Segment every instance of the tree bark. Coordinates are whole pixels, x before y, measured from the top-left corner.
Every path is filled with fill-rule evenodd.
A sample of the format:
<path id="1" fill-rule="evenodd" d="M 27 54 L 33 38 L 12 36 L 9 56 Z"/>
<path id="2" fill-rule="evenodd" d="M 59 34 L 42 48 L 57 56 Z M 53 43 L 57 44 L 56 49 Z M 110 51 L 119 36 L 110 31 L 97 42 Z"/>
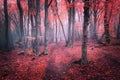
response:
<path id="1" fill-rule="evenodd" d="M 98 41 L 97 36 L 96 28 L 97 24 L 97 14 L 94 10 L 94 24 L 93 33 L 93 37 L 94 41 Z"/>
<path id="2" fill-rule="evenodd" d="M 45 0 L 45 7 L 44 5 L 45 11 L 45 16 L 44 23 L 45 27 L 44 40 L 44 54 L 48 54 L 48 32 L 47 32 L 49 27 L 48 16 L 48 0 Z"/>
<path id="3" fill-rule="evenodd" d="M 90 7 L 89 0 L 84 0 L 84 20 L 83 29 L 83 33 L 82 46 L 82 51 L 81 64 L 87 64 L 88 63 L 87 54 L 87 33 L 89 22 L 90 15 L 89 14 L 89 9 Z"/>
<path id="4" fill-rule="evenodd" d="M 117 39 L 120 39 L 120 13 L 119 15 L 119 22 L 117 30 Z"/>
<path id="5" fill-rule="evenodd" d="M 36 55 L 39 56 L 40 54 L 40 44 L 39 46 L 40 42 L 38 41 L 40 41 L 39 36 L 40 31 L 39 33 L 40 29 L 40 26 L 39 28 L 40 24 L 40 0 L 36 0 L 36 40 L 35 38 L 36 46 Z"/>
<path id="6" fill-rule="evenodd" d="M 109 23 L 107 15 L 108 3 L 109 0 L 106 0 L 105 3 L 105 8 L 104 21 L 104 27 L 105 33 L 104 31 L 105 35 L 105 42 L 106 44 L 110 44 L 110 36 L 109 27 Z"/>
<path id="7" fill-rule="evenodd" d="M 11 39 L 12 35 L 11 37 L 11 32 L 9 22 L 9 18 L 8 20 L 9 16 L 8 13 L 7 0 L 4 0 L 4 7 L 5 21 L 5 50 L 9 51 L 10 50 L 12 49 L 13 45 L 11 41 L 12 41 Z"/>
<path id="8" fill-rule="evenodd" d="M 21 42 L 24 34 L 23 31 L 24 33 L 23 28 L 23 10 L 21 5 L 20 0 L 17 0 L 17 5 L 19 10 L 20 22 L 20 34 L 21 32 L 20 38 L 20 40 Z"/>
<path id="9" fill-rule="evenodd" d="M 19 19 L 20 23 L 19 28 L 20 26 L 19 30 L 20 28 L 20 40 L 18 40 L 22 43 L 20 45 L 24 53 L 25 49 L 25 45 L 24 36 L 25 38 L 24 33 L 23 20 L 23 10 L 21 5 L 20 0 L 17 0 L 17 6 L 19 10 L 19 16 L 20 18 Z"/>
<path id="10" fill-rule="evenodd" d="M 74 32 L 75 28 L 74 27 L 75 23 L 74 25 L 75 21 L 75 9 L 74 0 L 70 1 L 72 0 L 68 0 L 68 3 L 73 5 L 72 6 L 71 8 L 71 5 L 68 9 L 68 40 L 66 46 L 72 46 L 73 48 L 74 38 Z"/>

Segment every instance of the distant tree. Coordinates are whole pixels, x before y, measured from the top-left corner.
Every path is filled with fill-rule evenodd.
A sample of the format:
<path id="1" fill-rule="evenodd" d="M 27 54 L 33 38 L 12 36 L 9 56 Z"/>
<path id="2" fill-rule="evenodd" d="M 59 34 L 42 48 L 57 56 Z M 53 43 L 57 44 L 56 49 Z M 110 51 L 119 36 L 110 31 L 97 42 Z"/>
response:
<path id="1" fill-rule="evenodd" d="M 120 13 L 119 15 L 119 21 L 117 31 L 117 39 L 120 39 Z"/>
<path id="2" fill-rule="evenodd" d="M 67 3 L 69 3 L 68 10 L 68 40 L 66 46 L 73 46 L 74 38 L 74 32 L 75 26 L 74 28 L 75 22 L 75 1 L 73 0 L 67 0 Z"/>
<path id="3" fill-rule="evenodd" d="M 37 2 L 36 0 L 28 0 L 28 18 L 27 21 L 29 22 L 27 24 L 28 26 L 27 26 L 26 32 L 28 33 L 26 35 L 27 35 L 27 37 L 30 37 L 28 38 L 28 41 L 26 41 L 26 46 L 27 46 L 27 48 L 29 48 L 31 51 L 33 51 L 33 52 L 37 52 L 35 51 L 36 50 L 36 39 L 35 39 L 37 34 L 36 34 L 36 30 L 38 29 L 36 28 L 36 23 L 38 22 L 36 21 L 37 19 L 36 19 L 37 18 L 36 16 L 37 16 L 37 9 L 36 9 L 37 7 L 36 7 L 36 4 L 35 1 Z M 29 38 L 31 39 L 29 40 Z M 35 7 L 36 7 L 36 8 Z M 35 21 L 34 21 L 35 20 Z"/>
<path id="4" fill-rule="evenodd" d="M 106 44 L 110 44 L 110 36 L 109 27 L 109 23 L 107 13 L 108 15 L 107 11 L 108 13 L 107 9 L 108 11 L 108 4 L 109 0 L 105 0 L 104 7 L 105 5 L 105 9 L 104 20 L 104 30 L 105 38 L 105 42 Z"/>
<path id="5" fill-rule="evenodd" d="M 57 21 L 58 19 L 62 28 L 62 30 L 65 40 L 66 43 L 67 41 L 66 36 L 64 28 L 64 26 L 61 19 L 60 18 L 59 11 L 58 13 L 59 8 L 58 10 L 58 4 L 57 0 L 55 0 L 54 3 L 56 5 L 52 6 L 54 5 L 51 5 L 54 16 L 54 17 L 58 17 L 55 19 L 56 29 L 56 36 L 58 31 L 57 29 L 58 25 L 57 27 Z M 57 35 L 56 37 L 56 42 L 57 40 Z"/>
<path id="6" fill-rule="evenodd" d="M 94 41 L 98 42 L 98 37 L 97 32 L 96 28 L 97 30 L 97 23 L 100 17 L 98 17 L 102 14 L 103 10 L 103 7 L 101 5 L 101 0 L 92 0 L 92 4 L 91 9 L 92 7 L 92 13 L 94 17 L 93 20 L 94 18 L 94 26 L 90 27 L 93 29 L 92 32 L 94 34 L 91 34 Z"/>
<path id="7" fill-rule="evenodd" d="M 23 11 L 20 0 L 17 0 L 17 6 L 19 11 L 19 15 L 20 27 L 19 25 L 20 29 L 20 33 L 21 33 L 20 37 L 20 41 L 23 41 L 23 37 L 24 33 L 23 28 Z"/>
<path id="8" fill-rule="evenodd" d="M 21 42 L 20 45 L 22 49 L 22 52 L 25 52 L 25 42 L 24 38 L 25 40 L 24 32 L 23 19 L 23 11 L 22 6 L 20 0 L 17 0 L 17 5 L 19 12 L 19 18 L 20 26 L 19 24 L 20 34 L 20 38 L 19 42 Z"/>

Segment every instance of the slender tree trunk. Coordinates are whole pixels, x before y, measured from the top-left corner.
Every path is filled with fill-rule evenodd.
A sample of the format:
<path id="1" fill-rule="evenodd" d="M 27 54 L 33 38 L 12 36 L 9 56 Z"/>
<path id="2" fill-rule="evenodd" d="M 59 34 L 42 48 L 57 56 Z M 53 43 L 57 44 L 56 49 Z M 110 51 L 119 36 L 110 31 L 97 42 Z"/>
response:
<path id="1" fill-rule="evenodd" d="M 72 48 L 74 46 L 74 42 L 75 32 L 75 8 L 74 5 L 75 7 L 74 3 L 75 5 L 74 1 L 75 0 L 73 0 L 73 4 L 72 11 Z"/>
<path id="2" fill-rule="evenodd" d="M 90 15 L 89 14 L 89 6 L 90 8 L 89 0 L 83 0 L 85 1 L 84 4 L 84 20 L 83 29 L 83 33 L 82 46 L 82 53 L 81 64 L 87 64 L 88 63 L 87 54 L 87 33 L 89 22 Z"/>
<path id="3" fill-rule="evenodd" d="M 104 31 L 105 35 L 105 40 L 106 44 L 110 44 L 110 38 L 109 25 L 108 19 L 107 15 L 108 3 L 109 0 L 106 0 L 105 3 L 105 8 L 104 21 L 104 27 L 105 33 Z"/>
<path id="4" fill-rule="evenodd" d="M 58 41 L 57 37 L 58 39 L 58 37 L 57 33 L 58 35 L 57 24 L 57 20 L 55 20 L 56 30 L 56 44 Z"/>
<path id="5" fill-rule="evenodd" d="M 69 46 L 71 45 L 71 7 L 68 11 L 68 40 L 66 45 Z"/>
<path id="6" fill-rule="evenodd" d="M 55 0 L 56 6 L 56 14 L 61 25 L 63 33 L 66 43 L 67 43 L 67 41 L 64 28 L 63 24 L 58 13 L 58 9 L 57 0 Z"/>
<path id="7" fill-rule="evenodd" d="M 120 13 L 119 15 L 119 22 L 117 30 L 117 39 L 120 39 Z"/>
<path id="8" fill-rule="evenodd" d="M 71 0 L 68 0 L 69 4 L 72 4 L 72 7 L 69 8 L 68 13 L 68 40 L 66 46 L 72 46 L 73 48 L 74 38 L 74 34 L 75 26 L 74 28 L 75 18 L 75 6 L 74 8 L 75 4 L 74 6 L 74 0 L 71 2 Z"/>
<path id="9" fill-rule="evenodd" d="M 97 24 L 97 14 L 94 10 L 94 24 L 93 33 L 93 37 L 94 41 L 97 41 L 97 34 L 96 30 Z"/>
<path id="10" fill-rule="evenodd" d="M 45 11 L 45 18 L 44 23 L 45 27 L 44 40 L 44 54 L 48 54 L 48 32 L 47 32 L 49 27 L 48 16 L 48 0 L 45 0 L 45 7 L 44 5 Z"/>
<path id="11" fill-rule="evenodd" d="M 93 37 L 92 37 L 95 42 L 97 41 L 97 33 L 96 29 L 97 25 L 97 7 L 98 3 L 97 5 L 97 0 L 93 0 L 93 6 L 94 4 L 93 9 L 94 22 L 93 33 Z"/>
<path id="12" fill-rule="evenodd" d="M 39 44 L 40 38 L 39 40 L 39 35 L 40 31 L 39 33 L 40 29 L 40 26 L 39 28 L 40 24 L 40 0 L 36 0 L 36 40 L 35 38 L 36 46 L 36 55 L 39 56 L 40 54 L 40 44 L 39 46 L 40 42 Z"/>
<path id="13" fill-rule="evenodd" d="M 20 0 L 17 0 L 17 6 L 19 10 L 19 15 L 20 19 L 19 17 L 20 23 L 20 29 L 19 27 L 20 31 L 20 37 L 21 47 L 24 51 L 25 49 L 24 36 L 23 21 L 23 10 L 21 5 Z"/>
<path id="14" fill-rule="evenodd" d="M 21 34 L 20 38 L 21 40 L 19 41 L 22 41 L 22 38 L 24 34 L 23 31 L 24 33 L 23 28 L 23 10 L 21 5 L 20 0 L 17 0 L 17 5 L 19 10 L 20 22 L 20 30 Z"/>

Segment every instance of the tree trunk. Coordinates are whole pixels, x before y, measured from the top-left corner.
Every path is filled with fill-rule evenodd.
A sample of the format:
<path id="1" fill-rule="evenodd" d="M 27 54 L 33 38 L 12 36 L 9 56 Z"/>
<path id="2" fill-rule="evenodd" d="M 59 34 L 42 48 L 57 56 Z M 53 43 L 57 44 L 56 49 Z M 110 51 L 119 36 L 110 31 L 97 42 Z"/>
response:
<path id="1" fill-rule="evenodd" d="M 66 45 L 69 46 L 71 45 L 71 7 L 68 11 L 68 40 Z"/>
<path id="2" fill-rule="evenodd" d="M 97 27 L 97 14 L 94 10 L 94 24 L 93 33 L 93 37 L 94 41 L 98 41 L 97 38 L 96 25 Z"/>
<path id="3" fill-rule="evenodd" d="M 36 55 L 39 56 L 40 54 L 40 46 L 39 43 L 40 45 L 39 40 L 40 42 L 39 36 L 40 26 L 39 28 L 40 24 L 40 0 L 36 0 L 36 40 L 35 38 L 36 46 Z"/>
<path id="4" fill-rule="evenodd" d="M 117 39 L 120 39 L 120 13 L 119 15 L 119 22 L 117 30 Z"/>
<path id="5" fill-rule="evenodd" d="M 24 34 L 23 31 L 24 33 L 23 28 L 23 10 L 21 5 L 20 0 L 17 0 L 17 5 L 19 10 L 20 22 L 20 34 L 21 32 L 20 38 L 20 40 L 21 42 Z"/>
<path id="6" fill-rule="evenodd" d="M 21 43 L 21 45 L 20 45 L 23 50 L 24 53 L 25 49 L 25 45 L 24 40 L 24 35 L 23 22 L 23 10 L 21 5 L 20 0 L 17 0 L 17 6 L 19 10 L 19 14 L 20 18 L 19 21 L 20 19 L 20 26 L 19 24 L 20 29 L 19 27 L 20 31 L 20 40 L 19 40 Z"/>
<path id="7" fill-rule="evenodd" d="M 104 31 L 105 35 L 105 42 L 106 44 L 110 44 L 110 38 L 109 27 L 109 23 L 107 19 L 108 19 L 107 15 L 108 3 L 109 0 L 106 0 L 105 3 L 105 8 L 104 21 L 104 27 L 105 33 Z"/>
<path id="8" fill-rule="evenodd" d="M 44 40 L 44 54 L 48 54 L 48 30 L 49 26 L 48 17 L 48 0 L 45 0 L 45 7 L 44 5 L 45 11 L 45 18 L 44 23 L 45 27 Z"/>
<path id="9" fill-rule="evenodd" d="M 81 64 L 87 64 L 88 63 L 87 54 L 87 33 L 89 22 L 90 15 L 89 14 L 89 10 L 90 4 L 88 4 L 89 2 L 89 0 L 85 0 L 84 5 L 84 20 L 83 29 L 83 33 L 82 46 L 82 53 Z"/>
<path id="10" fill-rule="evenodd" d="M 55 20 L 56 30 L 56 44 L 58 41 L 58 36 L 57 25 L 57 20 Z"/>
<path id="11" fill-rule="evenodd" d="M 74 0 L 71 2 L 71 0 L 68 0 L 69 4 L 72 4 L 72 8 L 71 6 L 68 10 L 68 40 L 66 46 L 72 46 L 73 48 L 74 38 L 74 33 L 75 27 L 74 29 L 75 17 L 75 9 Z"/>
<path id="12" fill-rule="evenodd" d="M 74 5 L 75 7 L 74 3 L 75 5 L 74 0 L 73 0 L 72 4 L 73 2 L 72 13 L 72 21 L 71 19 L 72 25 L 72 48 L 74 46 L 74 42 L 75 32 L 75 9 Z"/>
<path id="13" fill-rule="evenodd" d="M 11 39 L 12 35 L 11 37 L 11 32 L 9 23 L 9 19 L 7 18 L 9 18 L 8 13 L 7 0 L 4 0 L 4 7 L 5 21 L 5 50 L 9 50 L 8 51 L 12 49 L 13 45 L 11 41 L 12 41 Z"/>

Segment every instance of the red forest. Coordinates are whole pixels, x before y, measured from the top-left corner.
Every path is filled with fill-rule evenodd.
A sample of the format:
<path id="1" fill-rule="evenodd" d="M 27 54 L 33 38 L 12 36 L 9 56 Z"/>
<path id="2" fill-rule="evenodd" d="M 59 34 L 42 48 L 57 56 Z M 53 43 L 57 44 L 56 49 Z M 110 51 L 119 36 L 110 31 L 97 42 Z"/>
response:
<path id="1" fill-rule="evenodd" d="M 119 80 L 120 78 L 120 20 L 120 0 L 0 0 L 0 80 Z"/>

